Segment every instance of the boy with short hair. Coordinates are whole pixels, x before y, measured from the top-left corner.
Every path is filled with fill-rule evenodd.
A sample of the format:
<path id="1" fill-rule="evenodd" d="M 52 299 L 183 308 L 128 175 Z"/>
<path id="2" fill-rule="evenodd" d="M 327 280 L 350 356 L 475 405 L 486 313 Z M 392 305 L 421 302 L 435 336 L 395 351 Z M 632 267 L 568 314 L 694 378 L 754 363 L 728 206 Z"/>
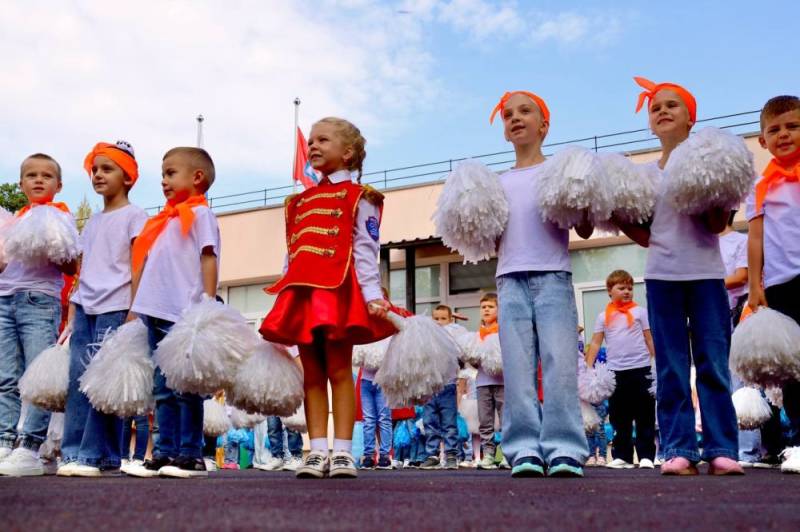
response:
<path id="1" fill-rule="evenodd" d="M 479 364 L 476 380 L 478 416 L 481 445 L 482 459 L 478 466 L 479 469 L 496 469 L 499 462 L 495 459 L 496 447 L 494 439 L 495 429 L 495 419 L 497 415 L 502 426 L 502 414 L 504 399 L 504 383 L 502 374 L 497 376 L 488 375 Z M 480 300 L 481 325 L 478 334 L 481 341 L 485 341 L 488 336 L 498 333 L 499 328 L 497 323 L 498 307 L 497 293 L 486 293 Z"/>
<path id="2" fill-rule="evenodd" d="M 459 444 L 457 422 L 456 374 L 454 374 L 451 381 L 427 403 L 423 406 L 423 421 L 426 437 L 425 449 L 427 457 L 420 466 L 421 469 L 436 469 L 441 467 L 439 456 L 440 442 L 444 443 L 445 458 L 444 469 L 458 469 L 458 448 Z M 452 334 L 456 328 L 464 329 L 453 322 L 453 314 L 451 308 L 445 305 L 438 305 L 433 312 L 432 317 L 439 325 L 444 327 Z"/>
<path id="3" fill-rule="evenodd" d="M 76 268 L 75 260 L 64 264 L 47 263 L 35 266 L 12 260 L 3 267 L 0 277 L 0 461 L 0 475 L 17 476 L 35 476 L 45 474 L 37 453 L 39 448 L 46 438 L 50 415 L 48 411 L 31 405 L 27 410 L 21 434 L 16 434 L 21 405 L 18 386 L 19 378 L 38 355 L 57 340 L 61 313 L 60 295 L 63 285 L 63 274 L 74 275 Z M 62 188 L 61 167 L 50 155 L 37 153 L 25 158 L 20 167 L 20 187 L 30 203 L 17 213 L 18 218 L 32 208 L 47 204 L 69 213 L 66 204 L 53 202 L 54 197 Z"/>
<path id="4" fill-rule="evenodd" d="M 162 187 L 167 203 L 160 213 L 150 219 L 134 242 L 132 264 L 135 286 L 138 277 L 138 285 L 131 310 L 142 318 L 149 330 L 150 347 L 153 352 L 186 308 L 201 301 L 204 293 L 213 298 L 216 294 L 220 239 L 217 221 L 204 196 L 214 181 L 214 165 L 208 153 L 200 148 L 178 147 L 167 151 L 162 161 Z M 129 475 L 144 477 L 166 476 L 178 478 L 208 477 L 202 456 L 203 444 L 203 397 L 197 394 L 177 393 L 170 389 L 162 372 L 156 367 L 154 381 L 155 413 L 159 428 L 159 437 L 151 458 L 141 467 L 130 467 L 125 471 Z"/>
<path id="5" fill-rule="evenodd" d="M 633 302 L 633 277 L 625 270 L 616 270 L 607 277 L 606 286 L 611 300 L 604 311 L 598 314 L 595 324 L 594 333 L 586 354 L 586 367 L 592 367 L 604 339 L 607 347 L 607 365 L 616 375 L 616 387 L 608 402 L 608 414 L 615 433 L 612 451 L 613 460 L 605 467 L 617 469 L 633 468 L 633 446 L 632 437 L 634 423 L 636 428 L 635 446 L 640 468 L 654 469 L 655 447 L 655 399 L 649 394 L 651 360 L 655 355 L 647 311 Z"/>
<path id="6" fill-rule="evenodd" d="M 773 157 L 747 199 L 746 217 L 748 221 L 749 305 L 755 312 L 759 306 L 768 306 L 790 317 L 800 324 L 800 181 L 800 99 L 796 96 L 778 96 L 769 100 L 762 109 L 760 118 L 761 130 L 759 142 Z M 800 473 L 800 382 L 793 380 L 783 385 L 783 405 L 793 430 L 783 455 L 785 459 L 780 470 L 785 473 Z"/>

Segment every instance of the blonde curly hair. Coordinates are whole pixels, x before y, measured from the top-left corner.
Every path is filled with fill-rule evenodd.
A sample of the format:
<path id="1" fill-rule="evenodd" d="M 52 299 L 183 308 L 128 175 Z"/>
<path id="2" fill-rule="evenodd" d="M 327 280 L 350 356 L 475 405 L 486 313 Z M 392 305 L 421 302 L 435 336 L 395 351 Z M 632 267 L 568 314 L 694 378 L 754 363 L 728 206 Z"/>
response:
<path id="1" fill-rule="evenodd" d="M 348 170 L 358 172 L 358 181 L 360 182 L 362 174 L 363 164 L 366 157 L 366 149 L 365 151 L 366 140 L 362 135 L 359 129 L 352 123 L 344 119 L 336 117 L 324 117 L 315 123 L 332 124 L 340 136 L 344 144 L 348 147 L 352 148 L 354 153 L 352 158 L 346 162 Z"/>

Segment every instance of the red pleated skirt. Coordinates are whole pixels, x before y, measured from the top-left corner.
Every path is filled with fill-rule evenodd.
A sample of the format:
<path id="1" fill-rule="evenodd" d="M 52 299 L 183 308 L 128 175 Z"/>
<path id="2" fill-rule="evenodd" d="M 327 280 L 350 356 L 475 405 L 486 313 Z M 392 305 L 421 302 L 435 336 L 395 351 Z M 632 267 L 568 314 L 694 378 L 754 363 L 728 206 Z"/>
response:
<path id="1" fill-rule="evenodd" d="M 259 331 L 266 340 L 287 345 L 307 345 L 313 343 L 315 334 L 321 335 L 329 341 L 346 342 L 355 345 L 376 342 L 397 332 L 389 321 L 369 315 L 354 269 L 351 264 L 344 282 L 337 289 L 327 289 L 299 286 L 290 286 L 280 292 L 272 309 L 263 321 Z"/>

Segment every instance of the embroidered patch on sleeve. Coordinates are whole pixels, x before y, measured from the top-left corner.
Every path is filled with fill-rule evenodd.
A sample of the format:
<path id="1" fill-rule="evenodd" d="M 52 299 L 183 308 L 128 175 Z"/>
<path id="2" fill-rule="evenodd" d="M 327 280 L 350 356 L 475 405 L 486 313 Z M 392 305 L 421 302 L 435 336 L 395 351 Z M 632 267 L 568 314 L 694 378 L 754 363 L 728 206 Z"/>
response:
<path id="1" fill-rule="evenodd" d="M 377 218 L 373 216 L 369 216 L 365 223 L 367 232 L 373 240 L 377 242 L 379 239 L 379 224 Z"/>

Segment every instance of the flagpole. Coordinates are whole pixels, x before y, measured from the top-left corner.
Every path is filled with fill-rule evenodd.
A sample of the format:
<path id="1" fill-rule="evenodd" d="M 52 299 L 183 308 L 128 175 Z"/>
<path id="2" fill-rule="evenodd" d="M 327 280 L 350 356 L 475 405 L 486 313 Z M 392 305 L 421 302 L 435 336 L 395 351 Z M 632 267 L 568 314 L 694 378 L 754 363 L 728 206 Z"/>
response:
<path id="1" fill-rule="evenodd" d="M 197 125 L 197 141 L 196 143 L 198 148 L 203 148 L 203 124 L 204 118 L 202 114 L 201 114 L 196 117 Z"/>
<path id="2" fill-rule="evenodd" d="M 297 147 L 298 137 L 297 133 L 299 125 L 299 108 L 301 101 L 299 97 L 294 98 L 294 127 L 293 134 L 294 144 L 294 148 L 292 152 L 292 173 L 293 193 L 296 193 L 296 184 L 295 173 L 296 169 L 294 167 L 296 163 L 297 157 Z"/>

